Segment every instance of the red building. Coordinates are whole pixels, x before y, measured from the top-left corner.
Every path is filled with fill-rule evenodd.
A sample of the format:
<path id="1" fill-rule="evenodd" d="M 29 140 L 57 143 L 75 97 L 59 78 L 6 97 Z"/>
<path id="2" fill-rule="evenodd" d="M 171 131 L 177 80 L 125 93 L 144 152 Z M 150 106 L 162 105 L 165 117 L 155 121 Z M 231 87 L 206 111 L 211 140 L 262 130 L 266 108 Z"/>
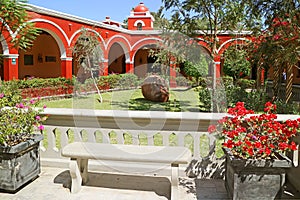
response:
<path id="1" fill-rule="evenodd" d="M 0 51 L 4 56 L 4 61 L 0 72 L 1 78 L 5 80 L 20 79 L 30 76 L 45 78 L 62 76 L 63 77 L 70 78 L 78 73 L 78 69 L 75 67 L 72 50 L 81 32 L 83 27 L 89 31 L 94 32 L 97 36 L 104 55 L 104 64 L 101 70 L 99 68 L 100 74 L 106 75 L 110 73 L 134 73 L 140 77 L 144 77 L 149 71 L 149 69 L 153 62 L 153 58 L 147 56 L 150 49 L 157 49 L 161 40 L 159 30 L 154 30 L 153 25 L 154 19 L 149 10 L 142 2 L 130 12 L 128 19 L 128 28 L 123 28 L 122 23 L 111 20 L 109 16 L 102 22 L 94 21 L 32 5 L 28 10 L 30 21 L 34 23 L 42 32 L 36 39 L 31 49 L 24 51 L 12 48 L 12 45 L 7 41 L 1 39 Z M 218 53 L 213 59 L 216 65 L 217 71 L 217 76 L 220 76 L 221 68 L 221 54 L 232 44 L 242 43 L 250 38 L 250 34 L 244 34 L 219 34 L 220 45 Z M 208 42 L 206 42 L 199 33 L 199 44 L 205 48 L 209 54 Z M 171 66 L 170 75 L 176 77 L 176 71 L 171 69 L 176 66 Z M 10 37 L 16 37 L 9 29 L 5 34 L 10 34 Z"/>

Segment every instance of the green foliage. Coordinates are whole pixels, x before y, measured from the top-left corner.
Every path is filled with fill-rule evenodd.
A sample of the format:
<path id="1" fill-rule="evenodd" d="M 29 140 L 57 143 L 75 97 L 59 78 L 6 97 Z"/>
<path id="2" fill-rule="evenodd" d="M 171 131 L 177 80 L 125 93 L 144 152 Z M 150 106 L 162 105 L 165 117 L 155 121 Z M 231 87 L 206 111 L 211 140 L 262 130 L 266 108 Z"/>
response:
<path id="1" fill-rule="evenodd" d="M 225 57 L 224 66 L 224 71 L 225 75 L 233 77 L 234 80 L 245 77 L 250 75 L 251 70 L 251 66 L 249 61 L 247 60 L 246 59 L 247 52 L 243 50 L 232 47 L 229 47 L 225 52 L 224 59 Z"/>
<path id="2" fill-rule="evenodd" d="M 103 52 L 100 45 L 99 37 L 95 33 L 91 32 L 90 33 L 87 29 L 83 28 L 79 37 L 73 49 L 73 53 L 76 61 L 78 65 L 77 67 L 79 68 L 83 68 L 85 72 L 89 72 L 90 76 L 93 80 L 94 86 L 96 88 L 99 98 L 99 102 L 103 102 L 102 96 L 98 87 L 96 77 L 98 76 L 98 72 L 103 70 Z"/>
<path id="3" fill-rule="evenodd" d="M 67 79 L 64 77 L 58 77 L 56 78 L 46 78 L 48 79 L 40 78 L 36 78 L 20 80 L 15 80 L 15 81 L 17 84 L 19 89 L 30 88 L 39 88 L 52 87 L 68 85 L 74 85 L 74 80 L 76 79 Z"/>
<path id="4" fill-rule="evenodd" d="M 212 110 L 211 105 L 213 97 L 214 99 L 216 104 L 219 109 L 219 112 L 226 112 L 228 107 L 232 107 L 238 102 L 244 102 L 246 108 L 254 110 L 257 112 L 263 111 L 265 103 L 270 100 L 265 91 L 263 90 L 258 90 L 252 89 L 248 87 L 254 84 L 253 81 L 240 80 L 234 83 L 232 77 L 223 77 L 222 83 L 218 80 L 217 87 L 214 98 L 211 90 L 208 83 L 205 87 L 199 87 L 198 92 L 199 90 L 200 109 L 205 112 L 211 112 Z"/>
<path id="5" fill-rule="evenodd" d="M 199 105 L 200 111 L 205 112 L 210 112 L 211 110 L 211 90 L 209 88 L 205 87 L 201 87 L 199 88 L 198 89 L 199 93 L 199 97 L 200 103 Z"/>
<path id="6" fill-rule="evenodd" d="M 0 14 L 2 22 L 2 25 L 0 26 L 1 34 L 6 38 L 2 38 L 5 40 L 10 42 L 15 46 L 13 47 L 19 48 L 24 50 L 32 45 L 32 43 L 35 39 L 38 34 L 39 34 L 39 30 L 38 29 L 34 27 L 34 23 L 28 22 L 29 18 L 27 13 L 26 10 L 26 0 L 1 0 L 0 5 Z M 3 34 L 4 31 L 8 31 L 6 29 L 7 25 L 13 31 L 11 32 L 16 32 L 17 30 L 17 35 L 12 37 L 11 37 L 7 34 Z"/>
<path id="7" fill-rule="evenodd" d="M 278 105 L 277 106 L 277 113 L 284 114 L 298 114 L 300 113 L 300 109 L 299 104 L 293 102 L 287 103 L 284 101 L 280 100 L 276 100 L 275 102 L 274 100 L 274 104 Z"/>
<path id="8" fill-rule="evenodd" d="M 98 81 L 98 85 L 101 87 L 105 86 L 109 86 L 110 89 L 117 88 L 119 85 L 120 79 L 121 81 L 121 76 L 117 74 L 110 74 L 112 75 L 104 76 L 99 77 Z"/>
<path id="9" fill-rule="evenodd" d="M 201 30 L 204 34 L 206 40 L 210 41 L 209 45 L 210 51 L 213 55 L 217 53 L 217 49 L 219 42 L 217 35 L 221 32 L 231 30 L 242 30 L 246 29 L 247 25 L 245 18 L 248 18 L 248 13 L 245 12 L 245 8 L 248 5 L 246 1 L 236 0 L 229 1 L 219 0 L 215 0 L 213 1 L 209 0 L 199 1 L 189 0 L 185 1 L 171 0 L 162 0 L 166 11 L 170 11 L 172 14 L 167 29 L 171 30 L 175 30 L 180 32 L 185 35 L 194 38 L 199 35 L 197 31 Z"/>
<path id="10" fill-rule="evenodd" d="M 263 19 L 264 27 L 264 31 L 260 30 L 256 32 L 256 38 L 254 38 L 249 48 L 249 57 L 253 65 L 258 67 L 258 69 L 265 69 L 265 71 L 272 67 L 273 69 L 273 91 L 274 99 L 277 99 L 279 87 L 281 80 L 280 74 L 286 69 L 287 81 L 288 83 L 292 83 L 293 79 L 292 68 L 297 65 L 300 60 L 299 53 L 300 40 L 299 36 L 300 28 L 300 4 L 299 0 L 290 0 L 270 1 L 267 3 L 262 0 L 256 0 L 254 1 L 249 1 L 251 8 L 251 13 L 255 16 Z M 286 87 L 285 101 L 288 102 L 291 100 L 292 92 L 292 84 L 287 84 Z"/>
<path id="11" fill-rule="evenodd" d="M 208 74 L 208 64 L 205 57 L 200 55 L 199 57 L 200 57 L 199 61 L 194 63 L 189 61 L 186 61 L 184 64 L 184 69 L 183 69 L 185 73 L 189 76 L 194 77 L 196 78 L 196 82 L 198 83 L 199 77 L 203 76 Z"/>
<path id="12" fill-rule="evenodd" d="M 119 74 L 120 78 L 118 82 L 119 87 L 125 89 L 131 88 L 133 87 L 137 87 L 140 83 L 139 79 L 137 75 L 130 73 L 126 73 L 128 74 Z"/>
<path id="13" fill-rule="evenodd" d="M 177 78 L 176 76 L 176 82 L 177 86 L 181 87 L 180 86 L 186 87 L 192 85 L 192 81 L 188 79 L 187 78 L 182 76 L 178 76 Z"/>
<path id="14" fill-rule="evenodd" d="M 13 81 L 8 82 L 1 82 L 0 85 L 0 146 L 12 146 L 17 144 L 23 141 L 30 139 L 30 134 L 37 130 L 43 130 L 42 121 L 46 120 L 38 114 L 44 109 L 39 109 L 35 108 L 39 105 L 39 100 L 33 100 L 35 99 L 27 100 L 23 100 L 20 95 L 18 88 L 17 82 Z"/>
<path id="15" fill-rule="evenodd" d="M 241 79 L 236 80 L 236 81 L 235 83 L 239 86 L 244 89 L 251 89 L 252 87 L 252 90 L 255 86 L 255 80 L 253 80 L 241 78 Z"/>

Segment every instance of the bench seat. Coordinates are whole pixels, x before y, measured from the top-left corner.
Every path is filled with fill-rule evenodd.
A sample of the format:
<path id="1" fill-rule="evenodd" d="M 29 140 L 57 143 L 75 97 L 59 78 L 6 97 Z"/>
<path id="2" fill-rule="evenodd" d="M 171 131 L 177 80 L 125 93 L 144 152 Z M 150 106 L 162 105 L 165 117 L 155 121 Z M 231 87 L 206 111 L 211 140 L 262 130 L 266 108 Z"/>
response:
<path id="1" fill-rule="evenodd" d="M 71 158 L 70 165 L 70 172 L 72 180 L 71 192 L 73 193 L 78 192 L 81 188 L 81 184 L 85 184 L 88 180 L 88 159 L 107 161 L 123 161 L 130 162 L 153 163 L 157 163 L 168 164 L 171 168 L 171 199 L 178 199 L 178 170 L 179 164 L 187 164 L 192 160 L 192 155 L 189 149 L 185 147 L 171 146 L 142 146 L 134 145 L 112 144 L 95 143 L 81 142 L 75 142 L 67 145 L 63 148 L 61 152 L 62 156 Z"/>

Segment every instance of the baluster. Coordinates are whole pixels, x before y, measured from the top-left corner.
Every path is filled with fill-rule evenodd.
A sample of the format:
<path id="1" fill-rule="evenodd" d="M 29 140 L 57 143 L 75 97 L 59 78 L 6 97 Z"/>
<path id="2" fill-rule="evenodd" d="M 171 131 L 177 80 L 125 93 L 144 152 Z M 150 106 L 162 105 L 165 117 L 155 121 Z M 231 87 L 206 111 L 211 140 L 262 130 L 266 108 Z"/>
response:
<path id="1" fill-rule="evenodd" d="M 59 156 L 58 154 L 58 150 L 56 146 L 56 139 L 55 134 L 56 128 L 52 126 L 48 126 L 47 129 L 45 129 L 47 133 L 48 147 L 46 152 L 44 152 L 48 155 L 47 156 L 51 157 L 55 157 Z"/>
<path id="2" fill-rule="evenodd" d="M 132 135 L 132 144 L 135 145 L 139 145 L 139 143 L 138 132 L 136 131 L 130 131 L 130 132 Z"/>
<path id="3" fill-rule="evenodd" d="M 109 136 L 110 130 L 106 129 L 101 129 L 101 132 L 103 137 L 101 138 L 103 138 L 102 142 L 105 143 L 110 143 L 110 137 Z"/>
<path id="4" fill-rule="evenodd" d="M 194 133 L 196 134 L 192 134 L 194 141 L 194 153 L 193 157 L 196 159 L 200 159 L 200 138 L 202 134 Z"/>
<path id="5" fill-rule="evenodd" d="M 169 146 L 169 138 L 170 134 L 165 132 L 161 132 L 163 141 L 163 146 Z"/>
<path id="6" fill-rule="evenodd" d="M 74 141 L 79 142 L 83 141 L 82 140 L 82 138 L 81 129 L 79 128 L 76 128 L 72 129 L 74 136 Z"/>
<path id="7" fill-rule="evenodd" d="M 182 132 L 179 133 L 179 132 L 176 133 L 178 141 L 178 146 L 184 146 L 185 144 L 184 145 L 185 141 L 185 136 L 187 136 L 187 134 Z"/>
<path id="8" fill-rule="evenodd" d="M 69 128 L 60 128 L 61 135 L 60 139 L 61 137 L 61 143 L 60 141 L 61 148 L 62 148 L 68 144 L 69 142 Z"/>
<path id="9" fill-rule="evenodd" d="M 115 130 L 113 131 L 117 134 L 116 135 L 117 144 L 124 144 L 124 136 L 123 135 L 124 131 L 122 130 Z"/>
<path id="10" fill-rule="evenodd" d="M 94 142 L 96 142 L 96 138 L 95 135 L 96 129 L 90 128 L 86 128 L 85 130 L 87 134 L 87 141 L 90 142 L 96 143 Z"/>
<path id="11" fill-rule="evenodd" d="M 148 145 L 150 146 L 154 146 L 154 135 L 155 135 L 153 131 L 147 131 L 147 135 Z"/>

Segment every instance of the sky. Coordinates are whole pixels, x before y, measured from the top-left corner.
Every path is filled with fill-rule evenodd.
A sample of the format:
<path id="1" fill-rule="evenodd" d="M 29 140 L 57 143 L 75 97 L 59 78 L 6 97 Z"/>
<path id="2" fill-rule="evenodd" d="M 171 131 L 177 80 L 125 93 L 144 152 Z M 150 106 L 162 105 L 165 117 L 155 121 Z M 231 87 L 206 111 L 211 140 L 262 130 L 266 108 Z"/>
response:
<path id="1" fill-rule="evenodd" d="M 112 20 L 121 22 L 129 16 L 131 9 L 137 6 L 140 2 L 144 3 L 146 7 L 148 7 L 150 11 L 157 11 L 160 7 L 162 5 L 161 0 L 28 0 L 28 3 L 31 4 L 53 10 L 58 11 L 77 16 L 98 21 L 103 21 L 106 16 L 110 16 Z"/>

